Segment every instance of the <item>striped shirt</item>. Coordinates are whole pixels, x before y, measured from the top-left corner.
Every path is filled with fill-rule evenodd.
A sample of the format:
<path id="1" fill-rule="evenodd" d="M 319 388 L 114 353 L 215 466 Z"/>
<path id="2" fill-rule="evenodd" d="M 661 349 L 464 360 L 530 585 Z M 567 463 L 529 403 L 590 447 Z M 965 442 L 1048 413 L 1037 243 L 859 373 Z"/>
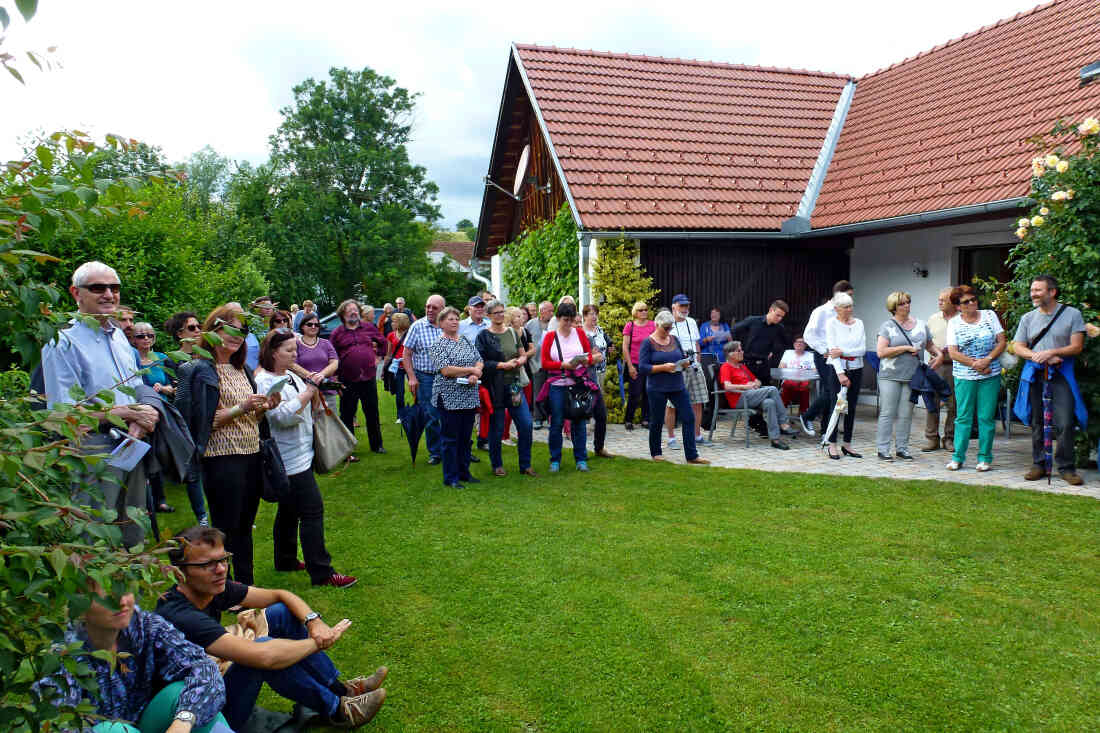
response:
<path id="1" fill-rule="evenodd" d="M 441 337 L 442 331 L 438 326 L 429 322 L 427 318 L 417 319 L 411 326 L 406 337 L 404 347 L 411 355 L 414 370 L 422 372 L 435 373 L 437 368 L 429 352 L 430 348 L 436 344 Z"/>

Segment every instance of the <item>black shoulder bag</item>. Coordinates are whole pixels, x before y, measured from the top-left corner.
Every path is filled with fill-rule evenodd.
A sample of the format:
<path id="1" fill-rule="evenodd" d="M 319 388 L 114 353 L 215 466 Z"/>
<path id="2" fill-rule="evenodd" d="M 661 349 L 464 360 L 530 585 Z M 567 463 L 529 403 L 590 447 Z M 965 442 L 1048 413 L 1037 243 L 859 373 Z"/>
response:
<path id="1" fill-rule="evenodd" d="M 259 418 L 258 425 L 260 444 L 259 451 L 262 464 L 262 499 L 276 504 L 290 495 L 290 485 L 284 463 L 275 440 L 271 434 L 270 428 L 266 415 Z M 246 375 L 254 392 L 257 387 L 251 374 L 245 369 Z"/>
<path id="2" fill-rule="evenodd" d="M 574 384 L 566 386 L 567 398 L 564 411 L 564 417 L 569 420 L 582 421 L 589 419 L 593 415 L 596 401 L 596 395 L 583 379 L 574 377 Z M 559 351 L 559 359 L 564 361 L 562 348 L 556 330 L 554 334 L 555 343 Z M 563 367 L 562 376 L 566 376 Z"/>
<path id="3" fill-rule="evenodd" d="M 1030 350 L 1034 349 L 1035 345 L 1043 338 L 1068 306 L 1063 303 L 1054 316 L 1042 330 L 1032 339 L 1028 342 L 1028 349 Z"/>

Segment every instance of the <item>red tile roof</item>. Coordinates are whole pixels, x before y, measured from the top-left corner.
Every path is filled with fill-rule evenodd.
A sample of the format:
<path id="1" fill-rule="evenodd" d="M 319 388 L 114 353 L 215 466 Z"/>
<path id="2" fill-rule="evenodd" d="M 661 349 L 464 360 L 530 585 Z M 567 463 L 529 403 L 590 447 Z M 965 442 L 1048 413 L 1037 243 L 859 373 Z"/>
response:
<path id="1" fill-rule="evenodd" d="M 1100 59 L 1100 3 L 1095 0 L 1061 0 L 993 24 L 859 80 L 843 132 L 812 217 L 812 226 L 817 228 L 1001 200 L 1028 194 L 1031 158 L 1037 153 L 1027 138 L 1049 130 L 1059 117 L 1075 122 L 1100 112 L 1100 81 L 1079 87 L 1079 69 Z"/>
<path id="2" fill-rule="evenodd" d="M 847 77 L 822 73 L 521 45 L 517 49 L 585 229 L 776 229 L 796 211 Z"/>
<path id="3" fill-rule="evenodd" d="M 442 252 L 448 255 L 462 266 L 468 267 L 469 261 L 473 258 L 475 243 L 468 241 L 461 242 L 455 241 L 434 241 L 429 249 L 430 252 Z"/>

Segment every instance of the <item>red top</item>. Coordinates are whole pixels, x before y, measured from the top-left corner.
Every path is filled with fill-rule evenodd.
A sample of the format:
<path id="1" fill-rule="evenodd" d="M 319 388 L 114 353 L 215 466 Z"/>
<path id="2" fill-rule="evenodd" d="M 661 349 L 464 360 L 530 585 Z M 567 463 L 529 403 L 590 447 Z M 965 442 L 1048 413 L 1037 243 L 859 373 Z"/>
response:
<path id="1" fill-rule="evenodd" d="M 390 333 L 386 334 L 386 338 L 394 347 L 392 358 L 399 361 L 403 356 L 404 345 L 401 345 L 402 338 L 398 338 L 396 332 L 391 331 Z"/>
<path id="2" fill-rule="evenodd" d="M 346 384 L 362 381 L 368 381 L 375 378 L 377 358 L 375 347 L 386 345 L 385 338 L 373 323 L 361 320 L 359 328 L 348 329 L 343 325 L 336 328 L 330 336 L 330 341 L 338 354 L 339 360 L 338 374 L 342 383 Z"/>
<path id="3" fill-rule="evenodd" d="M 750 383 L 756 380 L 755 375 L 742 363 L 735 366 L 727 361 L 721 365 L 719 376 L 720 385 L 724 385 L 727 382 L 737 385 Z M 728 403 L 731 408 L 736 408 L 742 394 L 738 392 L 726 392 L 726 398 Z"/>
<path id="4" fill-rule="evenodd" d="M 553 371 L 562 372 L 562 362 L 554 360 L 551 356 L 551 350 L 555 342 L 554 335 L 557 331 L 551 331 L 544 334 L 542 345 L 540 350 L 542 370 L 549 372 Z M 585 364 L 592 365 L 592 356 L 590 350 L 590 343 L 583 329 L 579 329 L 574 327 L 583 350 L 588 353 Z"/>

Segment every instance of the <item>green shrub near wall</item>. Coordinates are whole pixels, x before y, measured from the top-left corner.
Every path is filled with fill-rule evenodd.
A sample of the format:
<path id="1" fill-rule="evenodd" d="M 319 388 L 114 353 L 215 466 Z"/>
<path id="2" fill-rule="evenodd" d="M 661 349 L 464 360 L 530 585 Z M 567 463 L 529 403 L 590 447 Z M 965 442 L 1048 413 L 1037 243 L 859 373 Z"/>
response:
<path id="1" fill-rule="evenodd" d="M 562 295 L 578 293 L 579 250 L 576 225 L 567 206 L 563 204 L 554 219 L 524 233 L 500 250 L 504 256 L 503 277 L 508 289 L 510 303 L 551 301 L 556 303 Z"/>

